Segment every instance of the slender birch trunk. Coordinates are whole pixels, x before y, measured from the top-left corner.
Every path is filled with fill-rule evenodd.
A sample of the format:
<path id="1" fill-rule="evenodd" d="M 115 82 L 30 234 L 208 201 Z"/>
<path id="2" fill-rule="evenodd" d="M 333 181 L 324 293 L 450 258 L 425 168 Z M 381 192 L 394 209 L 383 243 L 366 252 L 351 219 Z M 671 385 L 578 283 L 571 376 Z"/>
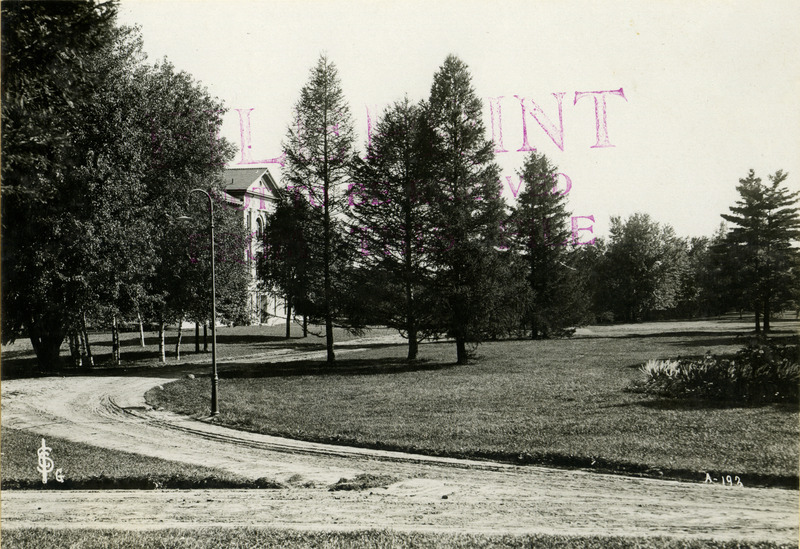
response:
<path id="1" fill-rule="evenodd" d="M 143 349 L 146 346 L 143 325 L 143 323 L 141 315 L 137 312 L 138 323 L 139 327 L 140 341 L 140 345 Z"/>
<path id="2" fill-rule="evenodd" d="M 161 363 L 166 363 L 165 350 L 165 324 L 163 320 L 159 322 L 159 354 Z"/>
<path id="3" fill-rule="evenodd" d="M 81 322 L 81 330 L 85 348 L 86 352 L 87 360 L 90 367 L 94 367 L 93 355 L 91 350 L 91 346 L 86 327 L 86 316 L 83 312 Z"/>
<path id="4" fill-rule="evenodd" d="M 183 320 L 181 317 L 178 324 L 178 335 L 175 350 L 175 357 L 176 361 L 180 360 L 180 351 L 182 339 L 182 332 Z"/>

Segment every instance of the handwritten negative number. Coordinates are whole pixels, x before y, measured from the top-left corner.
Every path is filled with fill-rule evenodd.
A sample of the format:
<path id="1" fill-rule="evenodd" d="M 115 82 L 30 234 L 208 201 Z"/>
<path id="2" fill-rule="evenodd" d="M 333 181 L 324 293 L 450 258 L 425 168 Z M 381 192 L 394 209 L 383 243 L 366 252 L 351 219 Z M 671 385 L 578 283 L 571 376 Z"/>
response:
<path id="1" fill-rule="evenodd" d="M 721 476 L 720 480 L 721 480 L 723 486 L 733 486 L 734 484 L 737 486 L 743 487 L 742 483 L 739 476 L 734 476 L 732 480 L 731 475 L 726 476 Z M 704 483 L 713 483 L 717 482 L 717 478 L 712 478 L 710 474 L 706 472 L 706 478 Z"/>

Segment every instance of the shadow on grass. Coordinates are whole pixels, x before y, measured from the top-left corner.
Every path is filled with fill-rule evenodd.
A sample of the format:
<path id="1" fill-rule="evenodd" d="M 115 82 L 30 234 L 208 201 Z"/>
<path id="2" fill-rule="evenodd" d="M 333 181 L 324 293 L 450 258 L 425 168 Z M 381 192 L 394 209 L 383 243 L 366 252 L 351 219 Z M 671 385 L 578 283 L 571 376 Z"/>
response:
<path id="1" fill-rule="evenodd" d="M 734 409 L 750 409 L 770 407 L 779 412 L 786 413 L 798 413 L 798 405 L 786 402 L 771 403 L 767 402 L 747 402 L 727 400 L 714 400 L 684 399 L 663 397 L 659 397 L 654 399 L 630 403 L 629 405 L 652 409 L 676 411 L 711 410 Z"/>
<path id="2" fill-rule="evenodd" d="M 331 375 L 340 376 L 396 374 L 421 371 L 434 371 L 448 369 L 455 367 L 455 363 L 444 364 L 438 363 L 431 363 L 426 360 L 409 361 L 398 357 L 360 359 L 356 358 L 348 359 L 338 359 L 333 365 L 323 361 L 301 361 L 277 363 L 263 365 L 226 363 L 223 376 L 228 379 L 306 376 L 310 375 L 321 376 Z"/>

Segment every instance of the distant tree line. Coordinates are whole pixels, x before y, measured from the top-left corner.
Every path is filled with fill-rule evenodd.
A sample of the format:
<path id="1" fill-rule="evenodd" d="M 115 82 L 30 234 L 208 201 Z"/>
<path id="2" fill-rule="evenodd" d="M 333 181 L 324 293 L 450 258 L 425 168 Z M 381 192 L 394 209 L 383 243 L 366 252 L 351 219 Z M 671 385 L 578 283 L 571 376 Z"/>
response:
<path id="1" fill-rule="evenodd" d="M 578 239 L 564 195 L 556 189 L 557 168 L 544 155 L 531 151 L 518 174 L 524 186 L 514 205 L 502 199 L 498 167 L 481 119 L 482 105 L 473 88 L 466 64 L 451 54 L 434 75 L 429 98 L 416 104 L 405 98 L 384 110 L 362 158 L 357 154 L 350 114 L 334 64 L 322 55 L 302 90 L 284 145 L 286 194 L 266 227 L 259 270 L 264 286 L 282 294 L 291 311 L 325 325 L 329 361 L 334 361 L 333 325 L 357 331 L 370 324 L 394 327 L 408 338 L 408 359 L 416 359 L 420 340 L 449 336 L 455 341 L 457 363 L 466 362 L 471 348 L 483 340 L 511 336 L 541 338 L 566 336 L 585 323 L 715 315 L 734 310 L 756 312 L 756 331 L 768 331 L 771 312 L 797 302 L 798 254 L 791 244 L 798 236 L 797 195 L 780 186 L 787 177 L 781 171 L 770 177 L 772 185 L 762 185 L 752 172 L 738 187 L 743 199 L 723 218 L 734 226 L 730 231 L 724 225 L 712 238 L 679 238 L 671 227 L 638 212 L 626 219 L 612 217 L 609 239 L 596 238 L 589 244 Z"/>

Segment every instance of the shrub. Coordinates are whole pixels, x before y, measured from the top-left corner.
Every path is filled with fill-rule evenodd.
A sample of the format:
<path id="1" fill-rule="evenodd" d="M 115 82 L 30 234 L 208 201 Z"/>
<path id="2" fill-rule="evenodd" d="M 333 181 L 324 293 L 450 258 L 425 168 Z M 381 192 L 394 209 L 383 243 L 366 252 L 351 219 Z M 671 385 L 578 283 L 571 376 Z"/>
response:
<path id="1" fill-rule="evenodd" d="M 759 403 L 782 402 L 797 403 L 800 384 L 800 369 L 797 346 L 790 346 L 760 343 L 754 343 L 743 348 L 732 357 L 718 357 L 707 353 L 702 359 L 650 360 L 640 368 L 646 379 L 636 387 L 643 392 L 668 397 L 731 401 L 755 404 Z"/>

